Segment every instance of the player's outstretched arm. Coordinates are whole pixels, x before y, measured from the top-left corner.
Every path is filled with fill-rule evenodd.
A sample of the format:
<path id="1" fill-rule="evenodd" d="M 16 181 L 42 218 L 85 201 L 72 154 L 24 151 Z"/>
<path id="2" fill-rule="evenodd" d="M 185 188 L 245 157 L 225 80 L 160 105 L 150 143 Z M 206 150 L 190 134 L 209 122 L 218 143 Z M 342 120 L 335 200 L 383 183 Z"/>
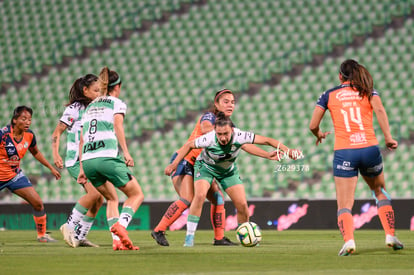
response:
<path id="1" fill-rule="evenodd" d="M 37 145 L 34 146 L 29 148 L 29 150 L 34 157 L 36 159 L 43 165 L 47 167 L 52 173 L 55 177 L 56 179 L 60 179 L 61 177 L 60 173 L 48 162 L 44 156 L 39 150 L 37 146 Z"/>
<path id="2" fill-rule="evenodd" d="M 291 149 L 279 141 L 275 139 L 269 137 L 261 136 L 256 134 L 255 137 L 254 143 L 257 144 L 267 145 L 271 146 L 276 149 L 276 152 L 271 152 L 270 158 L 272 159 L 279 160 L 279 161 L 287 156 L 288 157 L 292 159 L 298 159 L 303 157 L 303 153 L 300 150 L 296 149 Z"/>
<path id="3" fill-rule="evenodd" d="M 246 152 L 252 155 L 268 159 L 272 159 L 272 152 L 268 152 L 257 146 L 253 144 L 245 144 L 240 148 Z"/>
<path id="4" fill-rule="evenodd" d="M 317 145 L 323 141 L 331 132 L 325 132 L 321 131 L 319 126 L 322 119 L 324 115 L 325 111 L 325 110 L 319 107 L 315 107 L 314 112 L 311 119 L 309 127 L 313 135 L 317 138 L 316 145 Z"/>
<path id="5" fill-rule="evenodd" d="M 177 155 L 173 162 L 166 167 L 164 173 L 169 176 L 175 171 L 177 167 L 180 162 L 191 150 L 195 148 L 194 140 L 190 140 L 192 141 L 187 141 L 185 145 L 183 146 L 178 150 L 177 151 Z"/>

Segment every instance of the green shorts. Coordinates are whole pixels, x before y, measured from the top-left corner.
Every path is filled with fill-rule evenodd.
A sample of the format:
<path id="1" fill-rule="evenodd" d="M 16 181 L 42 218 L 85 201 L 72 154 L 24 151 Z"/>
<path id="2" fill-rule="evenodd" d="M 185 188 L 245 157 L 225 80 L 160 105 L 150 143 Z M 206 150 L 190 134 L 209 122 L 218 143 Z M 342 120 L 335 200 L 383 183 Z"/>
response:
<path id="1" fill-rule="evenodd" d="M 194 166 L 194 174 L 195 176 L 194 181 L 200 180 L 204 180 L 208 181 L 211 184 L 214 178 L 220 184 L 223 189 L 224 190 L 225 190 L 230 187 L 238 184 L 242 184 L 242 180 L 240 179 L 237 167 L 235 166 L 233 170 L 230 171 L 223 174 L 217 173 L 210 170 L 204 166 L 201 162 L 197 161 L 196 162 Z"/>
<path id="2" fill-rule="evenodd" d="M 95 187 L 99 187 L 107 181 L 109 181 L 116 187 L 121 187 L 126 185 L 132 179 L 132 175 L 130 171 L 127 167 L 124 161 L 119 158 L 113 158 L 99 157 L 101 158 L 90 159 L 82 161 L 84 171 L 86 176 L 92 183 Z"/>
<path id="3" fill-rule="evenodd" d="M 69 167 L 67 167 L 67 169 L 69 173 L 72 177 L 73 178 L 76 180 L 77 180 L 80 170 L 80 165 L 78 160 L 73 166 Z"/>

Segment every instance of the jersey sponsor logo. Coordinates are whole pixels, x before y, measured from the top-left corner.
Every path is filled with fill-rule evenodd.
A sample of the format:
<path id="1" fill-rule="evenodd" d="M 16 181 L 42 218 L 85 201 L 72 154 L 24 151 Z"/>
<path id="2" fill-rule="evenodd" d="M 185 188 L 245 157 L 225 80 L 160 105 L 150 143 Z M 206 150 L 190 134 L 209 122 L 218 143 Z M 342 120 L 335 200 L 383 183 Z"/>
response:
<path id="1" fill-rule="evenodd" d="M 24 173 L 22 172 L 20 172 L 10 181 L 15 182 L 16 182 L 21 178 L 25 177 Z M 28 178 L 27 180 L 30 182 L 30 181 Z"/>
<path id="2" fill-rule="evenodd" d="M 245 140 L 251 140 L 252 138 L 252 133 L 250 132 L 244 132 L 245 136 L 244 135 Z M 239 133 L 239 137 L 241 134 L 243 133 Z"/>
<path id="3" fill-rule="evenodd" d="M 14 144 L 12 142 L 8 142 L 6 146 L 7 147 L 14 147 Z"/>
<path id="4" fill-rule="evenodd" d="M 12 161 L 19 161 L 20 159 L 18 155 L 14 155 L 10 157 L 9 160 Z"/>
<path id="5" fill-rule="evenodd" d="M 90 143 L 84 146 L 84 150 L 83 152 L 85 153 L 89 151 L 94 151 L 98 149 L 106 147 L 105 146 L 105 145 L 104 141 L 100 141 L 96 142 Z"/>
<path id="6" fill-rule="evenodd" d="M 366 138 L 366 134 L 364 133 L 355 133 L 350 136 L 350 140 L 351 144 L 364 144 L 368 142 Z"/>
<path id="7" fill-rule="evenodd" d="M 108 98 L 102 98 L 100 99 L 96 102 L 110 103 L 112 103 L 112 100 Z"/>
<path id="8" fill-rule="evenodd" d="M 383 163 L 381 163 L 373 167 L 368 168 L 365 170 L 369 173 L 376 173 L 380 172 L 383 168 Z"/>
<path id="9" fill-rule="evenodd" d="M 17 146 L 17 150 L 20 151 L 24 148 L 27 148 L 28 146 L 27 142 L 23 143 L 25 144 L 18 144 Z"/>
<path id="10" fill-rule="evenodd" d="M 229 159 L 230 159 L 232 158 L 232 154 L 227 153 L 227 154 L 218 155 L 217 158 L 217 160 L 222 161 Z"/>
<path id="11" fill-rule="evenodd" d="M 338 99 L 340 101 L 359 100 L 363 99 L 359 96 L 359 92 L 357 92 L 349 90 L 344 90 L 339 92 L 336 95 L 336 99 Z"/>
<path id="12" fill-rule="evenodd" d="M 351 168 L 351 163 L 347 161 L 344 161 L 342 165 L 340 165 L 338 164 L 336 168 L 339 170 L 351 171 L 355 169 L 352 166 Z"/>

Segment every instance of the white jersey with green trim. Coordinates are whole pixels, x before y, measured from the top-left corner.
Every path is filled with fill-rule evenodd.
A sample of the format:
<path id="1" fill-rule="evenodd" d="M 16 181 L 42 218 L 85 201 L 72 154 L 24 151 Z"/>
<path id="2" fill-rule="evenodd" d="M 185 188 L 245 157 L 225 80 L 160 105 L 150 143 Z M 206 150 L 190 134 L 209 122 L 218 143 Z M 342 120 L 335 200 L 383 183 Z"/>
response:
<path id="1" fill-rule="evenodd" d="M 70 167 L 74 165 L 79 159 L 79 148 L 81 129 L 81 119 L 83 114 L 85 110 L 85 106 L 79 102 L 75 102 L 66 107 L 59 121 L 63 123 L 67 126 L 67 135 L 65 163 L 65 167 Z"/>
<path id="2" fill-rule="evenodd" d="M 197 158 L 206 168 L 215 172 L 222 173 L 229 172 L 233 170 L 235 166 L 235 160 L 240 152 L 242 144 L 250 144 L 254 143 L 255 134 L 251 132 L 243 131 L 237 128 L 233 128 L 233 134 L 230 142 L 226 145 L 221 145 L 218 141 L 214 130 L 194 140 L 196 148 L 205 148 L 202 152 Z"/>
<path id="3" fill-rule="evenodd" d="M 104 97 L 99 97 L 90 103 L 85 112 L 82 118 L 83 138 L 82 160 L 92 159 L 100 157 L 118 157 L 118 141 L 114 129 L 114 114 L 121 114 L 125 115 L 127 107 L 125 103 L 116 97 L 108 96 L 102 96 Z"/>

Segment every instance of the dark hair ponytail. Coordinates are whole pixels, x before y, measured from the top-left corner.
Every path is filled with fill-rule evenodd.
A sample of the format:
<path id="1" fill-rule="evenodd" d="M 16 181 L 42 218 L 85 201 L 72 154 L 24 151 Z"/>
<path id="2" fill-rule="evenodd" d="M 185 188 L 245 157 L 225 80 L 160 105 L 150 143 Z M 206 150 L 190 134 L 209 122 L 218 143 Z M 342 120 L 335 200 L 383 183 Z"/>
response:
<path id="1" fill-rule="evenodd" d="M 230 117 L 225 116 L 224 112 L 218 112 L 216 116 L 215 124 L 215 128 L 217 126 L 222 127 L 228 125 L 231 127 L 233 126 L 232 119 L 231 121 Z"/>
<path id="2" fill-rule="evenodd" d="M 74 103 L 75 102 L 77 102 L 83 105 L 83 106 L 87 106 L 91 101 L 91 99 L 90 99 L 84 95 L 83 88 L 85 87 L 89 87 L 95 82 L 99 79 L 98 78 L 97 76 L 92 74 L 88 74 L 83 77 L 76 79 L 71 88 L 69 94 L 69 103 L 65 105 L 68 106 Z"/>
<path id="3" fill-rule="evenodd" d="M 351 86 L 354 90 L 358 91 L 361 97 L 367 96 L 369 100 L 372 96 L 373 88 L 373 80 L 371 75 L 367 69 L 356 61 L 352 59 L 348 59 L 343 62 L 340 67 L 340 73 L 342 77 L 343 81 L 349 81 Z"/>

